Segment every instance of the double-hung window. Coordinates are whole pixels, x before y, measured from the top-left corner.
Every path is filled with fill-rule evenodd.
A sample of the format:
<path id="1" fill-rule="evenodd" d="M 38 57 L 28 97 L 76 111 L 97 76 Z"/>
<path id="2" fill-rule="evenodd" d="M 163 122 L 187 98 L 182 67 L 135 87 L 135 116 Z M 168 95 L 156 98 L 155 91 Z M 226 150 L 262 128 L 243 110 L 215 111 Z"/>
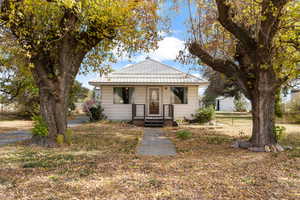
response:
<path id="1" fill-rule="evenodd" d="M 171 103 L 174 104 L 187 104 L 188 102 L 188 97 L 187 99 L 188 92 L 188 88 L 186 87 L 171 87 Z"/>
<path id="2" fill-rule="evenodd" d="M 114 87 L 113 90 L 113 100 L 114 104 L 131 104 L 135 101 L 133 100 L 134 88 L 132 87 Z"/>

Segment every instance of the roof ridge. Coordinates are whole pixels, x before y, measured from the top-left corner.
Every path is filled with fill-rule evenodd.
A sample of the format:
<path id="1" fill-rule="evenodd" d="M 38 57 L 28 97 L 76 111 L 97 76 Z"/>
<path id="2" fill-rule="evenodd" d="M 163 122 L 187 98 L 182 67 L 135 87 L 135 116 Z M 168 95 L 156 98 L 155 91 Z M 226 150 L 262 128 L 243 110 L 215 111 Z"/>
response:
<path id="1" fill-rule="evenodd" d="M 130 65 L 128 66 L 123 67 L 119 70 L 125 69 L 123 68 L 128 68 L 138 64 L 140 64 L 147 61 L 148 60 L 144 60 Z"/>
<path id="2" fill-rule="evenodd" d="M 115 71 L 109 74 L 123 73 L 119 71 L 121 71 L 121 70 L 130 68 L 138 64 L 145 62 L 146 60 L 142 61 L 141 61 L 137 63 L 131 64 L 126 65 L 122 67 L 118 70 Z"/>
<path id="3" fill-rule="evenodd" d="M 129 70 L 137 65 L 139 65 L 144 63 L 148 61 L 154 62 L 165 67 L 174 71 L 174 73 L 163 73 L 165 72 L 159 73 L 155 73 L 155 75 L 176 74 L 180 74 L 190 78 L 194 78 L 200 81 L 205 81 L 205 80 L 193 75 L 189 73 L 184 72 L 174 67 L 163 63 L 159 61 L 155 60 L 151 58 L 149 58 L 144 60 L 133 64 L 129 64 L 123 67 L 118 70 L 113 72 L 106 75 L 108 77 L 111 75 L 120 75 L 125 74 L 123 75 L 133 74 L 137 75 L 142 74 L 148 75 L 153 73 L 145 73 L 141 72 L 131 73 L 126 72 L 129 68 Z M 125 72 L 122 72 L 122 70 L 125 70 Z"/>
<path id="4" fill-rule="evenodd" d="M 191 74 L 183 72 L 178 69 L 174 67 L 163 63 L 150 58 L 147 60 L 152 60 L 153 61 L 161 64 L 166 66 L 167 67 L 175 70 L 186 75 L 191 76 L 202 81 L 204 81 L 204 80 Z"/>
<path id="5" fill-rule="evenodd" d="M 149 58 L 148 60 L 150 60 L 163 65 L 167 67 L 177 71 L 178 72 L 186 74 L 187 73 L 183 72 L 176 68 L 169 65 L 163 63 L 159 61 Z"/>

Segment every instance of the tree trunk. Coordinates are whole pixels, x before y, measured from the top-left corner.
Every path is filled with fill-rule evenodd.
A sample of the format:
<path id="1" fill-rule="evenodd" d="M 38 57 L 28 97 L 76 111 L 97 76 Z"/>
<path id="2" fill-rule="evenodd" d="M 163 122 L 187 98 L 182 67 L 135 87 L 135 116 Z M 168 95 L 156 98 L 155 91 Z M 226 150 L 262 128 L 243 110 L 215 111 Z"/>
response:
<path id="1" fill-rule="evenodd" d="M 265 145 L 269 145 L 276 144 L 276 140 L 273 133 L 275 125 L 275 90 L 274 85 L 275 85 L 271 79 L 270 75 L 262 71 L 258 76 L 259 77 L 255 87 L 254 88 L 251 96 L 253 125 L 252 130 L 252 136 L 250 140 L 252 146 L 257 147 L 264 147 Z"/>
<path id="2" fill-rule="evenodd" d="M 53 91 L 47 89 L 42 86 L 40 88 L 40 108 L 42 117 L 46 122 L 48 126 L 48 136 L 46 144 L 51 146 L 55 144 L 57 135 L 60 134 L 65 134 L 67 127 L 67 107 L 65 99 L 66 97 L 62 94 L 57 94 L 62 89 L 58 88 Z"/>
<path id="3" fill-rule="evenodd" d="M 65 134 L 67 127 L 68 100 L 70 91 L 75 79 L 77 73 L 79 69 L 85 53 L 77 54 L 68 52 L 64 52 L 60 54 L 60 58 L 58 61 L 54 59 L 52 60 L 47 56 L 40 55 L 36 57 L 33 61 L 35 66 L 32 70 L 35 80 L 39 89 L 40 106 L 41 116 L 45 121 L 48 127 L 48 136 L 45 140 L 45 146 L 55 146 L 58 134 Z M 58 70 L 58 74 L 54 71 Z"/>

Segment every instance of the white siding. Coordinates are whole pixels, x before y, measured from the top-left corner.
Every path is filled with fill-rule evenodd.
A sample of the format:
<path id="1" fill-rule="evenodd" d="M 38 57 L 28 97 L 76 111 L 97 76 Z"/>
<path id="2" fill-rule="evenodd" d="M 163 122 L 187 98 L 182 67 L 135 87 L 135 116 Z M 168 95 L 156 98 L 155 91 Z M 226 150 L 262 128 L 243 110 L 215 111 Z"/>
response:
<path id="1" fill-rule="evenodd" d="M 111 120 L 130 120 L 131 116 L 131 108 L 132 110 L 131 104 L 113 104 L 113 87 L 111 86 L 102 86 L 101 89 L 102 94 L 101 97 L 101 103 L 103 107 L 104 111 L 104 113 L 110 121 Z"/>
<path id="2" fill-rule="evenodd" d="M 131 120 L 132 118 L 132 105 L 130 104 L 114 104 L 113 101 L 113 87 L 115 86 L 102 86 L 101 89 L 101 94 L 102 92 L 101 99 L 101 103 L 103 107 L 105 115 L 106 115 L 109 120 Z M 134 98 L 134 102 L 137 104 L 144 104 L 145 102 L 146 95 L 145 91 L 146 91 L 145 86 L 135 86 Z M 137 107 L 137 114 L 139 115 L 143 114 L 141 107 Z"/>
<path id="3" fill-rule="evenodd" d="M 175 120 L 187 118 L 188 119 L 192 119 L 192 114 L 195 114 L 196 110 L 199 108 L 198 93 L 198 86 L 188 86 L 188 104 L 175 104 L 174 107 L 174 116 Z"/>
<path id="4" fill-rule="evenodd" d="M 132 104 L 113 104 L 113 86 L 101 86 L 101 103 L 104 109 L 105 114 L 109 120 L 131 120 L 132 116 Z M 199 107 L 198 96 L 198 86 L 188 86 L 188 104 L 175 104 L 174 107 L 175 110 L 174 113 L 175 120 L 180 119 L 187 118 L 191 118 L 191 114 L 194 114 Z M 147 104 L 147 97 L 146 99 L 147 91 L 148 86 L 134 86 L 135 90 L 134 95 L 134 100 L 135 104 L 143 104 Z M 170 86 L 157 86 L 161 88 L 162 95 L 162 100 L 161 104 L 170 104 Z M 143 107 L 138 105 L 137 110 L 137 115 L 142 117 L 143 113 Z M 146 105 L 146 110 L 148 109 Z M 162 110 L 162 105 L 161 108 Z"/>
<path id="5" fill-rule="evenodd" d="M 134 100 L 135 104 L 146 104 L 146 86 L 135 86 L 135 90 L 134 95 L 135 99 Z M 143 116 L 144 111 L 144 107 L 140 105 L 138 105 L 136 109 L 136 112 L 137 116 Z"/>

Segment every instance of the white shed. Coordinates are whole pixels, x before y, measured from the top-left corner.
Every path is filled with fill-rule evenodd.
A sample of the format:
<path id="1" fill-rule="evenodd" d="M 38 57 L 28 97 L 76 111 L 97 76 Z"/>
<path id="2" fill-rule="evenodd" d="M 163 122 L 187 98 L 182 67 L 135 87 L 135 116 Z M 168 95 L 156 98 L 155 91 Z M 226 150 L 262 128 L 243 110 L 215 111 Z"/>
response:
<path id="1" fill-rule="evenodd" d="M 216 108 L 214 108 L 218 111 L 231 112 L 235 112 L 236 110 L 235 104 L 234 101 L 234 97 L 226 97 L 223 96 L 216 98 L 216 104 L 215 102 Z M 250 111 L 251 109 L 251 102 L 247 99 L 245 97 L 241 97 L 245 100 L 245 107 L 246 111 Z"/>

